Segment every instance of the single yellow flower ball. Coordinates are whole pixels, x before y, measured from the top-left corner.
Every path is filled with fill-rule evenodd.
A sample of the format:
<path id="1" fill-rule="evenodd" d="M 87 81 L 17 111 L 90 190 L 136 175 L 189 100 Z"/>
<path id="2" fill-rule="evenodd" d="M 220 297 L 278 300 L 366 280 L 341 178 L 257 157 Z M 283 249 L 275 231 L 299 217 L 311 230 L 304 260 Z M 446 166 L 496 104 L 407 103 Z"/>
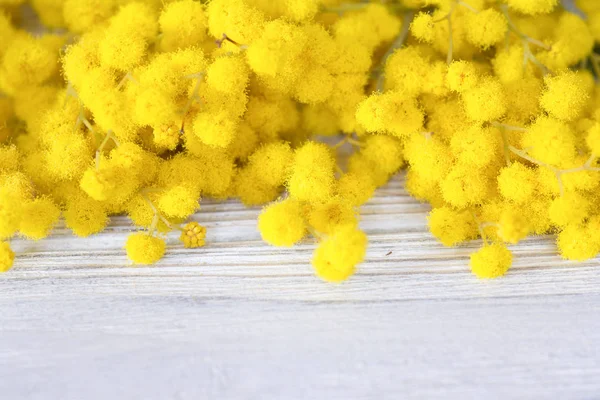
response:
<path id="1" fill-rule="evenodd" d="M 198 2 L 190 0 L 179 0 L 167 4 L 161 13 L 159 20 L 160 30 L 162 34 L 161 48 L 167 51 L 171 51 L 197 45 L 207 38 L 207 18 L 202 4 Z"/>
<path id="2" fill-rule="evenodd" d="M 24 203 L 22 209 L 23 217 L 20 223 L 19 229 L 19 233 L 29 239 L 35 240 L 39 240 L 48 236 L 54 226 L 60 218 L 61 212 L 57 205 L 49 198 L 43 197 Z"/>
<path id="3" fill-rule="evenodd" d="M 499 222 L 500 227 L 498 231 L 498 234 L 502 240 L 508 243 L 515 244 L 526 237 L 529 233 L 531 229 L 530 215 L 526 215 L 521 209 L 511 207 L 511 208 L 505 210 L 501 215 Z"/>
<path id="4" fill-rule="evenodd" d="M 553 166 L 558 167 L 567 166 L 573 163 L 577 154 L 577 139 L 575 133 L 570 125 L 552 117 L 540 116 L 536 120 L 521 137 L 521 142 L 522 148 L 530 149 L 529 154 L 535 159 Z"/>
<path id="5" fill-rule="evenodd" d="M 583 222 L 590 214 L 594 208 L 594 206 L 588 197 L 583 194 L 576 192 L 568 192 L 563 195 L 553 200 L 549 208 L 549 215 L 552 222 L 557 226 L 562 227 Z"/>
<path id="6" fill-rule="evenodd" d="M 192 187 L 185 185 L 178 185 L 173 187 L 169 188 L 159 195 L 157 203 L 158 208 L 168 217 L 177 218 L 186 218 L 196 212 L 199 208 L 199 192 Z"/>
<path id="7" fill-rule="evenodd" d="M 80 182 L 80 188 L 92 198 L 98 201 L 107 201 L 116 189 L 117 185 L 119 185 L 122 174 L 127 170 L 118 170 L 114 168 L 104 168 L 98 169 L 94 166 L 86 170 Z"/>
<path id="8" fill-rule="evenodd" d="M 105 205 L 91 198 L 85 193 L 81 192 L 69 197 L 63 214 L 67 227 L 71 229 L 75 235 L 82 237 L 86 237 L 100 232 L 105 229 L 109 222 L 108 213 Z"/>
<path id="9" fill-rule="evenodd" d="M 565 227 L 557 236 L 557 246 L 562 257 L 569 260 L 579 261 L 583 261 L 594 258 L 600 251 L 600 241 L 595 237 L 599 234 L 589 226 L 577 223 L 573 223 Z"/>
<path id="10" fill-rule="evenodd" d="M 582 76 L 575 72 L 570 71 L 554 76 L 546 76 L 544 79 L 546 85 L 546 89 L 541 96 L 540 101 L 542 108 L 554 117 L 564 121 L 572 121 L 578 118 L 582 113 L 586 105 L 589 94 L 586 88 L 586 83 Z"/>
<path id="11" fill-rule="evenodd" d="M 286 10 L 286 16 L 288 16 L 295 21 L 301 22 L 307 20 L 312 19 L 318 13 L 321 2 L 320 0 L 285 0 Z"/>
<path id="12" fill-rule="evenodd" d="M 313 254 L 312 264 L 317 275 L 322 279 L 328 282 L 338 283 L 346 280 L 355 273 L 356 266 L 365 259 L 368 241 L 366 235 L 355 226 L 350 225 L 339 228 L 330 236 L 321 242 Z"/>
<path id="13" fill-rule="evenodd" d="M 258 228 L 264 241 L 274 246 L 283 247 L 291 247 L 302 239 L 306 233 L 306 225 L 303 214 L 303 211 L 300 203 L 291 199 L 287 199 L 268 206 L 263 210 L 258 219 Z"/>
<path id="14" fill-rule="evenodd" d="M 18 229 L 23 216 L 21 211 L 22 207 L 23 199 L 21 196 L 15 196 L 13 189 L 0 186 L 0 239 L 7 239 L 14 235 Z"/>
<path id="15" fill-rule="evenodd" d="M 8 271 L 12 268 L 14 261 L 15 255 L 11 248 L 9 244 L 5 242 L 0 242 L 0 273 L 4 273 Z"/>
<path id="16" fill-rule="evenodd" d="M 166 244 L 164 240 L 150 235 L 144 232 L 139 232 L 128 235 L 125 247 L 128 257 L 134 264 L 145 265 L 149 265 L 154 264 L 164 257 L 166 249 Z"/>
<path id="17" fill-rule="evenodd" d="M 308 214 L 308 222 L 315 231 L 325 234 L 332 234 L 342 226 L 347 226 L 358 225 L 358 221 L 356 213 L 352 205 L 340 199 L 332 199 L 332 200 L 319 204 L 313 204 Z"/>
<path id="18" fill-rule="evenodd" d="M 470 257 L 470 264 L 472 272 L 480 279 L 487 279 L 496 278 L 505 275 L 512 264 L 512 254 L 506 246 L 502 244 L 497 243 L 490 245 L 486 245 L 474 253 Z"/>
<path id="19" fill-rule="evenodd" d="M 495 45 L 504 39 L 508 28 L 508 24 L 506 19 L 502 13 L 492 8 L 489 8 L 477 13 L 468 13 L 465 22 L 466 39 L 472 44 L 485 50 Z"/>
<path id="20" fill-rule="evenodd" d="M 507 100 L 505 96 L 504 90 L 500 82 L 495 78 L 483 78 L 477 86 L 462 93 L 462 97 L 466 113 L 471 120 L 481 122 L 497 120 L 501 118 L 506 113 L 507 107 Z"/>
<path id="21" fill-rule="evenodd" d="M 351 205 L 356 207 L 360 206 L 369 201 L 369 200 L 374 194 L 376 187 L 375 182 L 368 172 L 355 171 L 344 174 L 341 178 L 337 180 L 337 194 Z"/>
<path id="22" fill-rule="evenodd" d="M 197 248 L 205 246 L 206 231 L 207 231 L 205 227 L 196 222 L 190 222 L 184 226 L 180 237 L 180 241 L 183 242 L 185 248 Z"/>
<path id="23" fill-rule="evenodd" d="M 434 19 L 431 14 L 424 12 L 419 12 L 414 18 L 411 23 L 410 30 L 413 35 L 419 40 L 423 42 L 430 43 L 434 42 L 435 28 L 435 23 Z"/>
<path id="24" fill-rule="evenodd" d="M 205 144 L 216 147 L 226 148 L 233 142 L 237 134 L 238 121 L 234 118 L 226 111 L 222 111 L 218 113 L 206 113 L 208 112 L 199 113 L 194 121 L 193 130 L 195 135 Z"/>
<path id="25" fill-rule="evenodd" d="M 114 13 L 117 3 L 115 0 L 88 0 L 84 1 L 78 0 L 64 0 L 63 14 L 65 22 L 70 31 L 78 33 L 83 33 L 91 27 L 100 24 L 110 17 Z"/>
<path id="26" fill-rule="evenodd" d="M 244 92 L 248 83 L 250 71 L 246 62 L 243 58 L 235 56 L 228 56 L 218 58 L 208 67 L 206 75 L 206 80 L 209 85 L 220 92 L 233 95 L 237 95 Z"/>
<path id="27" fill-rule="evenodd" d="M 401 168 L 404 163 L 403 148 L 402 142 L 398 139 L 394 137 L 385 135 L 372 135 L 367 137 L 361 150 L 361 154 L 371 161 L 380 169 L 390 175 L 394 174 Z"/>
<path id="28" fill-rule="evenodd" d="M 477 237 L 478 232 L 474 217 L 467 211 L 459 211 L 449 207 L 445 206 L 432 209 L 428 217 L 428 223 L 431 233 L 444 245 L 450 247 Z"/>
<path id="29" fill-rule="evenodd" d="M 498 183 L 498 188 L 503 197 L 516 203 L 521 204 L 528 202 L 533 196 L 537 187 L 536 182 L 537 182 L 536 171 L 518 162 L 513 162 L 510 167 L 505 167 L 501 169 L 497 179 Z"/>
<path id="30" fill-rule="evenodd" d="M 472 62 L 466 61 L 453 61 L 448 67 L 446 82 L 449 89 L 461 93 L 476 87 L 480 79 L 480 74 L 476 67 Z"/>
<path id="31" fill-rule="evenodd" d="M 283 185 L 287 178 L 294 159 L 294 153 L 288 142 L 275 142 L 264 145 L 255 151 L 249 158 L 249 166 L 259 179 L 268 185 L 276 187 Z"/>
<path id="32" fill-rule="evenodd" d="M 326 145 L 314 142 L 308 142 L 296 151 L 289 180 L 287 183 L 287 187 L 292 198 L 303 201 L 314 202 L 325 201 L 331 198 L 334 187 L 335 181 L 334 171 L 336 162 L 331 151 Z"/>

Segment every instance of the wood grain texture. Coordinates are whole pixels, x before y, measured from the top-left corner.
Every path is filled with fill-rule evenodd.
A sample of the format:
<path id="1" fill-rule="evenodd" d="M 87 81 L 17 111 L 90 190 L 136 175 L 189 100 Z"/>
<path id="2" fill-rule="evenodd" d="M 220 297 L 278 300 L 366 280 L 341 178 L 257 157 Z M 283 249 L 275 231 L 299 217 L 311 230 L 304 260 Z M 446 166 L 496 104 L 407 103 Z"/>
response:
<path id="1" fill-rule="evenodd" d="M 467 270 L 468 255 L 478 243 L 452 249 L 443 248 L 429 235 L 426 225 L 427 206 L 419 204 L 405 194 L 402 179 L 396 179 L 363 208 L 362 225 L 371 240 L 367 260 L 356 277 L 341 285 L 326 285 L 314 278 L 308 262 L 315 244 L 309 240 L 291 250 L 274 249 L 262 244 L 255 227 L 258 210 L 249 210 L 234 202 L 222 204 L 206 202 L 195 219 L 208 227 L 208 248 L 186 251 L 170 236 L 171 252 L 156 268 L 129 268 L 122 247 L 130 226 L 125 218 L 115 218 L 108 231 L 87 240 L 72 238 L 67 230 L 60 227 L 52 238 L 41 242 L 14 241 L 13 246 L 20 256 L 13 271 L 0 277 L 0 392 L 5 399 L 300 399 L 500 398 L 600 399 L 600 263 L 597 259 L 577 265 L 558 258 L 552 238 L 532 238 L 515 247 L 515 266 L 504 279 L 479 282 Z"/>

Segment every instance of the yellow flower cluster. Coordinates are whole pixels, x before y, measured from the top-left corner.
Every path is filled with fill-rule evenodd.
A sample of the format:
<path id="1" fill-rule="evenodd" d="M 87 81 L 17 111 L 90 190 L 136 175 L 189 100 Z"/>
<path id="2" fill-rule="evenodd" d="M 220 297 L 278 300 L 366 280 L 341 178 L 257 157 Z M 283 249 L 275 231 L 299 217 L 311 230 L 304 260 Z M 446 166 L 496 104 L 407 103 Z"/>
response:
<path id="1" fill-rule="evenodd" d="M 600 91 L 594 81 L 600 77 L 600 56 L 592 52 L 600 36 L 600 7 L 595 0 L 576 0 L 576 8 L 563 9 L 556 0 L 208 0 L 27 0 L 49 32 L 35 36 L 18 25 L 18 14 L 25 0 L 0 0 L 0 241 L 0 271 L 9 270 L 15 257 L 7 241 L 16 234 L 36 241 L 47 236 L 61 217 L 76 236 L 88 236 L 104 230 L 111 215 L 126 214 L 140 230 L 130 235 L 124 248 L 133 264 L 154 264 L 167 253 L 165 234 L 179 228 L 183 247 L 204 247 L 207 230 L 196 222 L 184 223 L 199 207 L 201 197 L 236 198 L 248 206 L 266 205 L 258 220 L 258 229 L 267 244 L 289 247 L 312 235 L 318 242 L 312 262 L 316 274 L 326 281 L 339 282 L 349 278 L 366 256 L 367 238 L 359 228 L 359 207 L 404 166 L 407 170 L 407 191 L 433 206 L 428 222 L 432 233 L 447 247 L 482 237 L 484 246 L 470 258 L 473 273 L 482 278 L 500 277 L 509 269 L 513 257 L 507 247 L 533 234 L 558 233 L 558 248 L 565 258 L 582 260 L 600 253 L 600 165 Z M 338 144 L 323 144 L 318 137 L 340 137 Z M 341 156 L 341 148 L 353 148 L 349 157 Z"/>

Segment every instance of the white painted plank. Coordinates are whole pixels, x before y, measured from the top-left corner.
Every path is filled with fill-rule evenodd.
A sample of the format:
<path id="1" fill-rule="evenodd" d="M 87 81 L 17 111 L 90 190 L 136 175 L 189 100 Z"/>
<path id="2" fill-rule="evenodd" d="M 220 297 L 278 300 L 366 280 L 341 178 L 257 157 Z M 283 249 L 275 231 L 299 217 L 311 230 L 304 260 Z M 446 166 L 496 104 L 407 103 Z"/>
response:
<path id="1" fill-rule="evenodd" d="M 354 303 L 248 302 L 198 299 L 193 296 L 132 296 L 87 297 L 83 296 L 55 297 L 49 301 L 26 300 L 14 304 L 3 316 L 0 346 L 0 391 L 7 399 L 140 399 L 319 399 L 478 398 L 595 399 L 600 391 L 598 353 L 600 334 L 598 296 L 529 297 L 513 299 Z"/>

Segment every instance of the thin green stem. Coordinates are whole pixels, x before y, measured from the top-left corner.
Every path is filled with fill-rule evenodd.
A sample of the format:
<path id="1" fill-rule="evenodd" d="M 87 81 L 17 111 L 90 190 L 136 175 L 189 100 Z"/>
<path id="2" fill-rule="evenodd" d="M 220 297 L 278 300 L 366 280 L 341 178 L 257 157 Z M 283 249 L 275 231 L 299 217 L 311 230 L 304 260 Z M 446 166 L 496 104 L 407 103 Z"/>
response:
<path id="1" fill-rule="evenodd" d="M 172 225 L 160 212 L 149 198 L 144 194 L 142 194 L 142 196 L 147 203 L 151 208 L 154 214 L 154 218 L 156 218 L 163 222 L 169 229 L 172 229 Z"/>
<path id="2" fill-rule="evenodd" d="M 495 122 L 490 123 L 492 124 L 492 126 L 506 130 L 517 131 L 522 132 L 526 132 L 529 131 L 525 128 L 509 125 L 503 123 L 497 122 L 493 121 Z"/>
<path id="3" fill-rule="evenodd" d="M 467 3 L 461 0 L 458 0 L 457 3 L 458 5 L 462 6 L 472 12 L 476 14 L 480 13 L 479 12 L 479 10 L 478 10 Z"/>
<path id="4" fill-rule="evenodd" d="M 96 169 L 99 169 L 100 167 L 101 156 L 105 148 L 108 143 L 108 141 L 112 139 L 118 147 L 119 144 L 116 139 L 112 137 L 112 132 L 110 129 L 106 134 L 103 140 L 98 148 L 96 152 Z"/>

